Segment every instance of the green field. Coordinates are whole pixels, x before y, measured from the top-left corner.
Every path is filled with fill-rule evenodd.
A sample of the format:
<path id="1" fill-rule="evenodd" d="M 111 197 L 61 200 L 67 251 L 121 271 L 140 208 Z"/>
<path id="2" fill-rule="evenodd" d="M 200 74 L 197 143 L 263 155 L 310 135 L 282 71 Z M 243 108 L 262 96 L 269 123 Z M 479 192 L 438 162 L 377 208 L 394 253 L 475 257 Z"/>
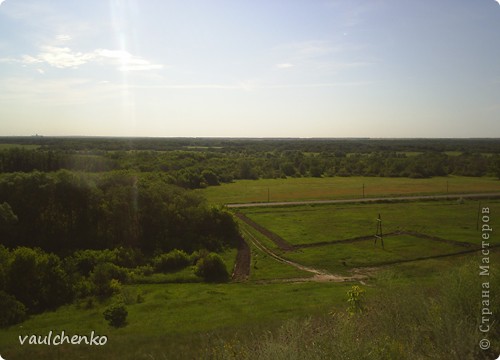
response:
<path id="1" fill-rule="evenodd" d="M 107 359 L 148 359 L 147 354 L 155 354 L 158 359 L 169 358 L 194 358 L 182 356 L 182 342 L 191 347 L 190 354 L 196 353 L 203 344 L 198 341 L 207 332 L 224 329 L 231 331 L 269 326 L 292 316 L 299 317 L 328 312 L 332 307 L 342 305 L 349 284 L 291 283 L 275 284 L 182 284 L 126 286 L 125 290 L 133 296 L 137 293 L 143 294 L 145 301 L 139 304 L 128 305 L 129 314 L 127 327 L 113 330 L 106 324 L 101 315 L 105 308 L 105 304 L 98 304 L 94 308 L 86 310 L 73 305 L 64 307 L 55 312 L 50 312 L 33 317 L 21 325 L 0 331 L 0 343 L 1 355 L 8 359 L 30 358 L 45 359 L 56 359 L 61 352 L 66 355 L 62 359 L 78 358 Z M 60 333 L 63 329 L 67 334 L 88 335 L 93 329 L 97 334 L 108 336 L 108 344 L 102 348 L 79 346 L 46 347 L 42 346 L 20 346 L 18 336 L 26 334 L 47 335 L 50 330 Z"/>
<path id="2" fill-rule="evenodd" d="M 244 208 L 245 215 L 279 236 L 291 245 L 298 246 L 294 251 L 281 252 L 270 239 L 259 240 L 285 258 L 301 264 L 335 273 L 347 274 L 352 268 L 376 266 L 459 253 L 479 248 L 482 240 L 480 229 L 482 223 L 478 221 L 478 208 L 488 207 L 492 214 L 500 213 L 500 200 L 489 200 L 487 201 L 440 201 L 364 204 L 297 206 L 273 208 Z M 384 250 L 379 242 L 374 244 L 378 214 L 381 214 L 384 233 L 402 233 L 384 237 Z M 493 228 L 500 228 L 500 218 L 492 215 L 489 225 Z M 364 236 L 369 237 L 365 240 L 343 241 Z M 499 241 L 491 241 L 493 246 Z M 266 237 L 260 233 L 261 239 Z"/>
<path id="3" fill-rule="evenodd" d="M 436 177 L 425 179 L 366 177 L 300 178 L 275 179 L 239 180 L 232 183 L 209 187 L 201 190 L 196 190 L 213 203 L 220 204 L 277 201 L 329 200 L 334 199 L 359 198 L 363 197 L 363 184 L 366 197 L 409 195 L 423 195 L 446 194 L 467 193 L 500 192 L 500 182 L 497 178 L 485 177 L 476 178 L 468 177 L 448 176 L 450 177 Z"/>
<path id="4" fill-rule="evenodd" d="M 382 248 L 379 240 L 375 246 L 373 239 L 350 243 L 344 243 L 299 249 L 284 254 L 284 257 L 293 261 L 309 266 L 313 266 L 334 273 L 338 273 L 347 274 L 347 271 L 353 268 L 363 267 L 378 266 L 400 262 L 410 261 L 414 259 L 432 257 L 441 255 L 457 253 L 466 250 L 463 247 L 451 244 L 405 235 L 386 237 L 384 240 L 384 248 Z"/>
<path id="5" fill-rule="evenodd" d="M 315 205 L 269 208 L 247 208 L 239 210 L 250 218 L 283 238 L 288 242 L 295 245 L 348 239 L 356 237 L 376 234 L 376 219 L 380 213 L 383 223 L 383 231 L 387 233 L 401 230 L 412 231 L 456 241 L 478 243 L 479 239 L 477 230 L 478 210 L 479 205 L 490 207 L 492 213 L 500 213 L 500 201 L 496 200 L 480 201 L 467 200 L 462 203 L 456 200 L 438 201 L 362 204 L 322 205 Z M 500 217 L 492 217 L 493 227 L 500 227 Z"/>

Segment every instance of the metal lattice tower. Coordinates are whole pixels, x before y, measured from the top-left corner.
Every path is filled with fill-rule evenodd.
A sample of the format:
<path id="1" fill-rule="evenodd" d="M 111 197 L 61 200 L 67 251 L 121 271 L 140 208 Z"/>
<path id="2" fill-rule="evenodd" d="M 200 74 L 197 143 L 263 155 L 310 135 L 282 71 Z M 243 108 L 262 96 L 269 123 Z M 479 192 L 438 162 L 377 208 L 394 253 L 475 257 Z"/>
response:
<path id="1" fill-rule="evenodd" d="M 377 223 L 377 227 L 375 236 L 375 240 L 374 244 L 376 245 L 377 244 L 377 240 L 380 239 L 380 241 L 383 249 L 384 247 L 383 235 L 382 226 L 382 222 L 380 214 L 378 214 Z"/>

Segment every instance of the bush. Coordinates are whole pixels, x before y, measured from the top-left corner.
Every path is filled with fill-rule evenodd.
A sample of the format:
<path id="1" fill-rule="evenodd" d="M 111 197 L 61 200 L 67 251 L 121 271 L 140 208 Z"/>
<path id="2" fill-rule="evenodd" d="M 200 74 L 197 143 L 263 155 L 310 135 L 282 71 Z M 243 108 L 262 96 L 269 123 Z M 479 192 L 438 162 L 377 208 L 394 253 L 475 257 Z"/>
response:
<path id="1" fill-rule="evenodd" d="M 160 272 L 167 272 L 176 271 L 186 267 L 190 265 L 191 261 L 189 255 L 185 252 L 181 250 L 174 249 L 168 253 L 164 254 L 158 256 L 153 259 L 153 264 L 155 271 Z"/>
<path id="2" fill-rule="evenodd" d="M 152 275 L 154 272 L 154 268 L 150 265 L 143 265 L 145 266 L 140 266 L 135 269 L 134 272 L 135 275 L 148 276 Z"/>
<path id="3" fill-rule="evenodd" d="M 145 262 L 144 256 L 140 249 L 136 249 L 128 247 L 120 247 L 113 250 L 114 258 L 112 262 L 117 265 L 122 267 L 133 268 L 139 266 Z"/>
<path id="4" fill-rule="evenodd" d="M 67 258 L 68 267 L 84 276 L 88 276 L 95 268 L 98 264 L 106 262 L 115 262 L 115 254 L 110 250 L 92 250 L 89 249 L 85 250 L 80 250 L 75 252 L 71 257 Z"/>
<path id="5" fill-rule="evenodd" d="M 0 290 L 0 327 L 8 326 L 19 323 L 25 320 L 26 316 L 26 309 L 24 305 L 12 296 Z"/>
<path id="6" fill-rule="evenodd" d="M 98 296 L 103 297 L 107 297 L 119 291 L 119 282 L 124 283 L 128 281 L 128 274 L 127 270 L 110 263 L 103 263 L 97 265 L 94 270 L 91 274 L 90 278 L 92 282 L 93 288 L 93 293 Z"/>
<path id="7" fill-rule="evenodd" d="M 6 288 L 6 292 L 12 295 L 19 301 L 25 305 L 29 313 L 39 313 L 47 310 L 51 310 L 55 309 L 59 306 L 71 301 L 73 297 L 73 288 L 67 274 L 64 270 L 60 259 L 57 255 L 46 253 L 39 249 L 33 249 L 21 247 L 14 250 L 12 254 L 13 258 L 9 268 L 8 281 Z"/>
<path id="8" fill-rule="evenodd" d="M 126 325 L 126 320 L 128 313 L 124 304 L 113 304 L 106 309 L 103 314 L 106 321 L 107 320 L 109 325 L 115 327 L 115 328 L 122 327 Z"/>
<path id="9" fill-rule="evenodd" d="M 205 257 L 199 259 L 196 265 L 195 273 L 206 281 L 211 282 L 225 282 L 229 280 L 229 274 L 226 266 L 222 258 L 218 254 L 214 253 L 210 253 Z"/>

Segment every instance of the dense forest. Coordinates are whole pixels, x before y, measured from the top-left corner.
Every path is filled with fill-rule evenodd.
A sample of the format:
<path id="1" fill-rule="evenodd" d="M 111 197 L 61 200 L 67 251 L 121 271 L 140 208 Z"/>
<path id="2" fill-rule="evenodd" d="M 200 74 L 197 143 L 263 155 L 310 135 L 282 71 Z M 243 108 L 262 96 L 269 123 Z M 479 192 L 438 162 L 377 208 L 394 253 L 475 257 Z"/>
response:
<path id="1" fill-rule="evenodd" d="M 191 267 L 200 281 L 224 281 L 228 279 L 228 272 L 219 254 L 238 245 L 239 238 L 237 223 L 225 209 L 211 206 L 190 190 L 243 179 L 299 177 L 346 176 L 427 177 L 453 175 L 500 177 L 500 141 L 494 139 L 476 140 L 381 140 L 359 139 L 339 140 L 317 139 L 191 139 L 52 138 L 36 137 L 0 138 L 0 327 L 22 321 L 30 314 L 38 313 L 78 299 L 102 299 L 110 296 L 124 283 L 155 273 L 168 273 Z"/>

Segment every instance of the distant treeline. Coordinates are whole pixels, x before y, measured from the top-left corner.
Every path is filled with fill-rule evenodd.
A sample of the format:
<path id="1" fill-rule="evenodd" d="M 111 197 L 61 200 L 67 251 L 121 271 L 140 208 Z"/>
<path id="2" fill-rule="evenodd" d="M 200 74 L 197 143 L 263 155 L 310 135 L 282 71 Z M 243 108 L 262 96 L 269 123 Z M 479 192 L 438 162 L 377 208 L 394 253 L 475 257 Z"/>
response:
<path id="1" fill-rule="evenodd" d="M 54 137 L 33 136 L 29 137 L 0 137 L 0 144 L 15 144 L 37 146 L 47 149 L 69 151 L 111 151 L 148 150 L 161 151 L 187 149 L 202 151 L 206 150 L 224 152 L 244 151 L 249 153 L 294 150 L 319 153 L 323 152 L 368 153 L 383 151 L 408 152 L 424 152 L 428 151 L 445 152 L 471 152 L 500 154 L 500 140 L 496 138 L 476 139 L 455 139 L 451 138 L 441 139 L 386 139 L 352 138 L 325 139 L 317 138 L 308 139 L 292 138 L 178 138 L 98 137 Z"/>
<path id="2" fill-rule="evenodd" d="M 214 146 L 201 148 L 182 146 L 168 150 L 107 150 L 97 149 L 73 150 L 53 149 L 49 147 L 34 149 L 19 147 L 13 147 L 0 150 L 0 172 L 5 173 L 38 171 L 45 172 L 54 172 L 62 169 L 95 173 L 119 170 L 129 170 L 141 173 L 162 173 L 166 182 L 190 189 L 200 188 L 240 179 L 297 177 L 346 176 L 374 176 L 423 178 L 435 176 L 457 175 L 464 176 L 500 176 L 500 152 L 497 148 L 499 141 L 485 142 L 478 141 L 476 145 L 485 152 L 471 148 L 466 140 L 461 146 L 443 145 L 440 150 L 447 148 L 463 148 L 463 151 L 438 151 L 439 145 L 433 142 L 425 146 L 427 142 L 422 140 L 422 144 L 410 141 L 406 148 L 400 143 L 385 142 L 372 144 L 372 151 L 368 151 L 369 145 L 364 142 L 359 143 L 361 150 L 357 149 L 356 142 L 350 143 L 332 141 L 330 145 L 322 142 L 290 140 L 289 142 L 275 141 L 277 148 L 269 150 L 267 141 L 262 140 L 260 149 L 254 141 L 230 143 L 228 148 Z M 218 141 L 214 140 L 214 144 L 223 145 Z M 317 152 L 322 147 L 329 149 Z M 290 149 L 284 148 L 286 143 Z M 428 150 L 433 146 L 436 150 Z M 117 146 L 122 142 L 117 140 Z"/>

